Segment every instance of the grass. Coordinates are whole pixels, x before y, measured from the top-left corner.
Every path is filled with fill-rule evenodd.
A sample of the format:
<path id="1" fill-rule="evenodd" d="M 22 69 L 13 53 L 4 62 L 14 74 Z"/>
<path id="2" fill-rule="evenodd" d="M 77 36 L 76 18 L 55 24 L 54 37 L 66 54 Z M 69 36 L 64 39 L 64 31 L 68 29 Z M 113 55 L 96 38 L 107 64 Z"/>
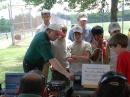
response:
<path id="1" fill-rule="evenodd" d="M 16 46 L 12 46 L 10 47 L 5 49 L 1 49 L 0 52 L 0 82 L 3 82 L 4 81 L 4 77 L 5 73 L 10 72 L 23 72 L 22 66 L 22 62 L 25 52 L 27 48 L 28 47 L 20 47 Z"/>

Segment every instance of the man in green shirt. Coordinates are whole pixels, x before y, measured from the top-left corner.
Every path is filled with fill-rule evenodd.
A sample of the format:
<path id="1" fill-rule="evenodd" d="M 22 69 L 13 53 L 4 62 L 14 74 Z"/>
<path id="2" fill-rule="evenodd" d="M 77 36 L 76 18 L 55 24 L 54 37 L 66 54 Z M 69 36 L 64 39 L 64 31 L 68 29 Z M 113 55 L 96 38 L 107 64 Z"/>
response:
<path id="1" fill-rule="evenodd" d="M 25 55 L 23 63 L 24 72 L 27 72 L 34 69 L 37 69 L 42 71 L 43 65 L 49 62 L 49 63 L 54 70 L 56 70 L 64 75 L 69 79 L 73 79 L 73 75 L 70 73 L 66 71 L 66 70 L 60 63 L 56 58 L 55 59 L 52 53 L 50 40 L 51 41 L 52 41 L 56 40 L 59 36 L 59 35 L 63 34 L 61 32 L 61 26 L 57 24 L 50 24 L 46 30 L 45 32 L 41 32 L 36 35 L 35 36 L 30 45 Z"/>

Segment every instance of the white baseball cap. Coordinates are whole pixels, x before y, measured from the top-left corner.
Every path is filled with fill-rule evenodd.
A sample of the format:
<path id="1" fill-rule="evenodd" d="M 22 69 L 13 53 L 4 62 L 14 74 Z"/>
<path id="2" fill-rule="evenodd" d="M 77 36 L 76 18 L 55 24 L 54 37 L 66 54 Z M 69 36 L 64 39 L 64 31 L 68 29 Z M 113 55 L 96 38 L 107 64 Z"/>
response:
<path id="1" fill-rule="evenodd" d="M 78 20 L 82 21 L 85 20 L 85 21 L 89 20 L 85 17 L 82 17 Z"/>
<path id="2" fill-rule="evenodd" d="M 111 33 L 118 30 L 121 31 L 121 27 L 120 27 L 119 23 L 115 22 L 111 22 L 113 23 L 110 23 L 108 28 L 108 32 Z"/>
<path id="3" fill-rule="evenodd" d="M 58 24 L 50 24 L 48 27 L 48 29 L 50 29 L 61 32 L 62 30 L 61 31 L 62 26 Z"/>
<path id="4" fill-rule="evenodd" d="M 43 14 L 50 14 L 50 11 L 46 9 L 45 9 L 40 12 Z"/>
<path id="5" fill-rule="evenodd" d="M 79 26 L 74 26 L 72 30 L 73 34 L 75 32 L 83 33 L 83 31 L 81 27 Z"/>
<path id="6" fill-rule="evenodd" d="M 61 36 L 65 35 L 64 34 L 62 31 L 62 26 L 59 24 L 50 24 L 47 29 L 51 29 L 55 31 L 58 31 L 58 34 Z"/>

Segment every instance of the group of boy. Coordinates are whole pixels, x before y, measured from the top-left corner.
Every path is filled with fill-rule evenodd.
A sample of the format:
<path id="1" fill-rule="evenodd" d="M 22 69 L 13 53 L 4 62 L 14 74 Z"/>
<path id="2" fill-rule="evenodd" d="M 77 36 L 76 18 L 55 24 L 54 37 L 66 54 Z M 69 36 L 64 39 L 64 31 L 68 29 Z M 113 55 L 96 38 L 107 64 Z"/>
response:
<path id="1" fill-rule="evenodd" d="M 64 41 L 66 41 L 66 35 L 67 31 L 63 31 L 68 29 L 62 29 L 60 28 L 65 28 L 65 25 L 64 27 L 58 24 L 53 24 L 44 22 L 41 27 L 39 31 L 40 31 L 34 38 L 24 58 L 24 71 L 27 72 L 33 69 L 38 69 L 42 71 L 43 70 L 44 71 L 43 67 L 47 64 L 44 63 L 49 63 L 50 67 L 54 73 L 53 72 L 53 76 L 57 76 L 60 71 L 61 76 L 63 75 L 69 79 L 72 80 L 74 79 L 73 73 L 81 71 L 82 64 L 85 63 L 93 63 L 110 64 L 117 67 L 112 67 L 111 71 L 112 70 L 116 70 L 116 71 L 121 73 L 128 78 L 129 83 L 130 81 L 130 76 L 128 72 L 130 71 L 129 61 L 126 61 L 127 59 L 128 58 L 122 57 L 121 58 L 125 58 L 125 61 L 122 65 L 117 65 L 121 62 L 118 61 L 121 60 L 118 55 L 117 64 L 116 66 L 116 62 L 111 63 L 110 61 L 111 61 L 117 57 L 112 58 L 111 55 L 116 55 L 111 52 L 112 51 L 110 48 L 110 53 L 108 53 L 109 48 L 110 46 L 116 48 L 121 52 L 127 52 L 127 53 L 126 57 L 130 57 L 129 51 L 126 50 L 128 49 L 121 49 L 123 48 L 127 48 L 128 43 L 126 38 L 124 34 L 121 34 L 121 29 L 118 23 L 111 23 L 109 26 L 109 32 L 112 37 L 113 38 L 110 38 L 109 42 L 103 39 L 103 35 L 104 31 L 102 27 L 100 26 L 94 26 L 92 29 L 88 26 L 86 26 L 87 22 L 87 20 L 86 16 L 82 14 L 82 15 L 79 16 L 78 21 L 79 25 L 73 26 L 69 33 L 69 36 L 69 46 L 66 46 L 68 43 Z M 44 13 L 41 13 L 42 17 L 47 19 L 47 22 L 50 18 L 50 12 L 49 14 L 49 18 L 48 18 L 44 15 L 48 15 L 48 12 Z M 120 43 L 118 37 L 122 38 L 122 43 Z M 110 41 L 116 40 L 117 38 L 117 40 L 116 44 Z M 68 61 L 70 65 L 70 67 L 68 67 Z M 70 68 L 71 73 L 68 70 L 68 68 Z M 108 44 L 110 45 L 108 48 Z M 70 41 L 71 39 L 72 43 Z M 125 46 L 123 45 L 126 44 Z M 52 77 L 55 78 L 57 77 Z"/>

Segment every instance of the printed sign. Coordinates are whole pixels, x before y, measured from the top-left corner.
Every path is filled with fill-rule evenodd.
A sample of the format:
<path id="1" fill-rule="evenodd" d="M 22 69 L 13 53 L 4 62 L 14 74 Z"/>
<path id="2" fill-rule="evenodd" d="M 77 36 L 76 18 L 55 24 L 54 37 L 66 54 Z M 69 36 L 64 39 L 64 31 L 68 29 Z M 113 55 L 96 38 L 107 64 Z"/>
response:
<path id="1" fill-rule="evenodd" d="M 101 77 L 105 72 L 110 71 L 110 65 L 105 65 L 107 64 L 103 65 L 105 64 L 83 64 L 82 67 L 82 85 L 87 88 L 97 88 L 98 84 L 99 81 Z"/>

